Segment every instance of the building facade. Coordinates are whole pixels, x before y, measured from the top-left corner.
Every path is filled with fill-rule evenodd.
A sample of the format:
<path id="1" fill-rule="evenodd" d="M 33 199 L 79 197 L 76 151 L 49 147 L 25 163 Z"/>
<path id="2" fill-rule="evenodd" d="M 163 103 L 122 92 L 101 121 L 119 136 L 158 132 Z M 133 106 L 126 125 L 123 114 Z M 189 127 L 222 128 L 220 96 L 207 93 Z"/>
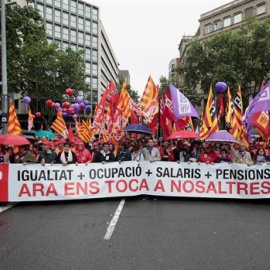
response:
<path id="1" fill-rule="evenodd" d="M 260 20 L 266 20 L 270 15 L 270 0 L 236 0 L 221 6 L 208 12 L 201 14 L 199 21 L 200 24 L 196 36 L 183 36 L 178 47 L 180 59 L 181 64 L 185 62 L 186 57 L 189 45 L 191 40 L 196 38 L 198 40 L 204 40 L 224 31 L 234 31 L 240 28 L 244 24 L 245 20 L 249 18 L 254 16 Z M 183 78 L 180 73 L 180 82 L 183 82 Z"/>
<path id="2" fill-rule="evenodd" d="M 45 23 L 47 38 L 48 42 L 57 42 L 62 50 L 70 46 L 74 50 L 85 50 L 85 70 L 86 82 L 89 86 L 90 98 L 93 103 L 97 103 L 99 98 L 106 88 L 110 80 L 118 81 L 118 63 L 111 46 L 103 25 L 99 17 L 99 8 L 83 1 L 73 0 L 35 0 L 33 6 L 37 8 L 44 19 Z"/>

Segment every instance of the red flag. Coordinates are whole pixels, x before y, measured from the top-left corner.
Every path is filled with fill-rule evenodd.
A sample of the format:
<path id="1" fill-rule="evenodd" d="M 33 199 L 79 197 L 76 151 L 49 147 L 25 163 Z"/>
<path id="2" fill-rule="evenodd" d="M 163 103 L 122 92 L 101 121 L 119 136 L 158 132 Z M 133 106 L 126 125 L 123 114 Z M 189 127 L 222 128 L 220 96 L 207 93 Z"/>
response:
<path id="1" fill-rule="evenodd" d="M 165 117 L 164 111 L 165 109 L 164 96 L 162 96 L 160 102 L 160 125 L 163 132 L 163 136 L 165 139 L 170 136 L 172 132 L 172 128 L 169 128 L 173 125 L 171 125 L 171 121 Z"/>
<path id="2" fill-rule="evenodd" d="M 71 124 L 69 124 L 69 128 L 67 136 L 68 139 L 70 140 L 74 139 L 73 131 L 72 130 Z"/>
<path id="3" fill-rule="evenodd" d="M 251 124 L 255 126 L 266 136 L 268 136 L 269 132 L 269 116 L 268 112 L 262 111 L 264 112 L 258 112 L 253 115 L 251 122 Z"/>
<path id="4" fill-rule="evenodd" d="M 130 124 L 138 124 L 139 122 L 139 121 L 134 111 L 132 109 L 131 112 Z"/>
<path id="5" fill-rule="evenodd" d="M 148 126 L 153 134 L 155 136 L 158 130 L 158 123 L 157 118 L 158 120 L 158 114 L 155 114 L 155 115 L 151 123 L 148 124 Z"/>
<path id="6" fill-rule="evenodd" d="M 164 107 L 165 105 L 164 110 L 164 116 L 170 120 L 170 121 L 174 121 L 173 107 L 172 104 L 171 96 L 168 90 L 165 91 Z"/>

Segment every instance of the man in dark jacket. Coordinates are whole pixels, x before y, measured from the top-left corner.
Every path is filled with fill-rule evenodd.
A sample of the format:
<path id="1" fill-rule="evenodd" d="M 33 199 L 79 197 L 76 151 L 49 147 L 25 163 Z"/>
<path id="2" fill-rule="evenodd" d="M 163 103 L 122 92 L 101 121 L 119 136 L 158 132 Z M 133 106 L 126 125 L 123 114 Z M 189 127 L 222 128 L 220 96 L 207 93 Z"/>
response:
<path id="1" fill-rule="evenodd" d="M 118 147 L 117 155 L 116 156 L 116 160 L 120 162 L 125 161 L 131 161 L 132 157 L 131 159 L 131 152 L 126 146 L 126 144 L 120 143 Z"/>
<path id="2" fill-rule="evenodd" d="M 47 141 L 45 141 L 44 143 L 43 141 L 42 148 L 43 150 L 39 153 L 39 157 L 38 161 L 44 166 L 47 163 L 54 164 L 56 162 L 57 154 L 53 151 L 52 150 L 53 144 L 51 142 Z"/>
<path id="3" fill-rule="evenodd" d="M 109 145 L 108 143 L 104 143 L 103 148 L 102 150 L 96 153 L 95 154 L 93 160 L 94 163 L 103 163 L 103 164 L 107 162 L 111 162 L 115 161 L 115 157 L 113 153 L 109 150 Z"/>

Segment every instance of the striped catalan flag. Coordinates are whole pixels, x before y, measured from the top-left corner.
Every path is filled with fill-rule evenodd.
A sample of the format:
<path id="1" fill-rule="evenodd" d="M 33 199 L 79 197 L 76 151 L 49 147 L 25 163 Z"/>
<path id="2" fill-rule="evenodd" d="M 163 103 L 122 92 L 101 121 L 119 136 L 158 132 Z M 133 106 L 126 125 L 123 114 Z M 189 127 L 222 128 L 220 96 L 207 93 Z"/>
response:
<path id="1" fill-rule="evenodd" d="M 218 119 L 217 119 L 215 103 L 213 95 L 212 87 L 211 85 L 209 92 L 208 99 L 206 104 L 205 111 L 202 117 L 202 126 L 201 126 L 199 135 L 201 139 L 201 140 L 205 140 L 207 138 L 213 133 L 219 130 Z"/>
<path id="2" fill-rule="evenodd" d="M 66 139 L 68 132 L 65 121 L 63 118 L 62 113 L 60 110 L 61 109 L 58 109 L 57 116 L 55 120 L 52 124 L 51 127 L 55 132 L 61 135 Z"/>
<path id="3" fill-rule="evenodd" d="M 242 98 L 241 86 L 239 84 L 236 96 L 234 100 L 235 115 L 237 122 L 238 127 L 238 131 L 237 140 L 241 142 L 244 142 L 246 147 L 250 146 L 249 145 L 248 139 L 247 136 L 247 131 L 242 122 L 242 119 L 244 115 L 244 112 Z"/>
<path id="4" fill-rule="evenodd" d="M 93 137 L 93 132 L 92 130 L 87 123 L 83 120 L 78 130 L 77 129 L 77 133 L 81 139 L 85 142 L 89 142 Z"/>
<path id="5" fill-rule="evenodd" d="M 143 109 L 144 110 L 148 108 L 152 100 L 153 100 L 157 99 L 158 95 L 158 90 L 151 76 L 149 76 L 145 89 L 143 95 L 141 99 L 140 105 Z"/>
<path id="6" fill-rule="evenodd" d="M 228 86 L 227 95 L 227 112 L 225 117 L 226 125 L 226 126 L 230 134 L 231 133 L 237 140 L 238 136 L 238 125 L 235 113 L 235 105 L 233 101 L 229 87 Z"/>
<path id="7" fill-rule="evenodd" d="M 13 102 L 14 101 L 10 100 L 9 108 L 8 125 L 8 134 L 19 135 L 21 135 L 22 131 L 21 126 L 18 119 Z"/>

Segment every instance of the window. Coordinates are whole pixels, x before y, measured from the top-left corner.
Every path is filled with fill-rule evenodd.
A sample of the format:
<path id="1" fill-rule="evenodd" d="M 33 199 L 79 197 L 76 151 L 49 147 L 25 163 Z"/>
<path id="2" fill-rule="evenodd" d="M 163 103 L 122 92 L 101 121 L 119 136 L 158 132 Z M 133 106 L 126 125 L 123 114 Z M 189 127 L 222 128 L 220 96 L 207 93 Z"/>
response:
<path id="1" fill-rule="evenodd" d="M 266 4 L 264 3 L 265 4 L 258 5 L 257 8 L 257 15 L 259 15 L 265 13 L 266 13 Z"/>
<path id="2" fill-rule="evenodd" d="M 85 73 L 90 74 L 91 72 L 91 63 L 86 62 L 85 65 Z"/>
<path id="3" fill-rule="evenodd" d="M 71 19 L 70 24 L 71 27 L 77 28 L 77 19 L 75 15 L 71 15 Z"/>
<path id="4" fill-rule="evenodd" d="M 68 25 L 69 25 L 69 14 L 65 12 L 63 12 L 63 24 Z"/>
<path id="5" fill-rule="evenodd" d="M 69 46 L 69 44 L 65 42 L 64 41 L 62 45 L 62 49 L 64 49 L 64 50 L 68 48 Z"/>
<path id="6" fill-rule="evenodd" d="M 204 26 L 204 33 L 205 35 L 211 33 L 213 30 L 213 25 L 212 24 L 208 24 Z"/>
<path id="7" fill-rule="evenodd" d="M 63 27 L 63 39 L 68 40 L 69 40 L 69 28 Z"/>
<path id="8" fill-rule="evenodd" d="M 96 64 L 92 64 L 92 75 L 97 76 L 98 74 L 98 65 Z"/>
<path id="9" fill-rule="evenodd" d="M 85 60 L 86 60 L 90 61 L 91 59 L 91 50 L 89 48 L 85 48 Z"/>
<path id="10" fill-rule="evenodd" d="M 78 27 L 80 30 L 84 30 L 84 19 L 80 17 L 78 19 Z"/>
<path id="11" fill-rule="evenodd" d="M 90 32 L 91 32 L 91 24 L 90 20 L 85 20 L 85 31 Z"/>
<path id="12" fill-rule="evenodd" d="M 71 0 L 71 11 L 75 13 L 77 13 L 77 2 L 73 0 Z"/>
<path id="13" fill-rule="evenodd" d="M 71 29 L 70 31 L 71 41 L 77 42 L 77 32 L 76 31 Z"/>
<path id="14" fill-rule="evenodd" d="M 94 20 L 98 20 L 98 10 L 94 8 L 92 10 L 92 19 Z"/>
<path id="15" fill-rule="evenodd" d="M 242 20 L 242 14 L 240 13 L 236 14 L 234 16 L 234 24 L 240 23 Z"/>
<path id="16" fill-rule="evenodd" d="M 47 38 L 48 45 L 49 43 L 50 45 L 53 41 L 53 39 L 49 38 Z"/>
<path id="17" fill-rule="evenodd" d="M 46 0 L 46 4 L 48 4 L 52 5 L 52 0 Z"/>
<path id="18" fill-rule="evenodd" d="M 61 27 L 57 25 L 55 25 L 54 28 L 54 34 L 55 38 L 61 38 Z"/>
<path id="19" fill-rule="evenodd" d="M 51 20 L 52 20 L 52 8 L 50 7 L 46 7 L 46 19 Z"/>
<path id="20" fill-rule="evenodd" d="M 85 42 L 86 46 L 91 46 L 91 36 L 89 34 L 85 34 Z"/>
<path id="21" fill-rule="evenodd" d="M 98 81 L 97 78 L 92 78 L 92 87 L 93 89 L 97 89 L 98 85 Z"/>
<path id="22" fill-rule="evenodd" d="M 78 42 L 82 44 L 84 44 L 84 33 L 80 32 L 78 32 Z"/>
<path id="23" fill-rule="evenodd" d="M 69 0 L 63 0 L 63 9 L 69 10 Z"/>
<path id="24" fill-rule="evenodd" d="M 90 77 L 86 76 L 85 82 L 90 85 L 91 79 Z"/>
<path id="25" fill-rule="evenodd" d="M 93 103 L 97 103 L 98 99 L 98 91 L 93 91 L 91 92 L 92 96 L 92 101 Z"/>
<path id="26" fill-rule="evenodd" d="M 61 1 L 59 0 L 54 0 L 54 6 L 60 8 L 61 8 Z"/>
<path id="27" fill-rule="evenodd" d="M 245 18 L 249 18 L 253 16 L 254 14 L 254 8 L 252 7 L 248 8 L 245 10 Z"/>
<path id="28" fill-rule="evenodd" d="M 93 22 L 92 27 L 92 33 L 97 35 L 98 33 L 98 24 Z"/>
<path id="29" fill-rule="evenodd" d="M 84 16 L 84 4 L 82 3 L 78 3 L 78 14 Z"/>
<path id="30" fill-rule="evenodd" d="M 75 44 L 71 44 L 70 46 L 72 50 L 76 51 L 77 50 L 77 46 Z"/>
<path id="31" fill-rule="evenodd" d="M 98 60 L 98 54 L 97 50 L 92 50 L 92 61 L 97 62 Z"/>
<path id="32" fill-rule="evenodd" d="M 61 23 L 61 11 L 56 9 L 55 9 L 55 22 L 60 23 Z"/>
<path id="33" fill-rule="evenodd" d="M 52 36 L 53 34 L 53 25 L 51 23 L 47 23 L 46 26 L 46 31 L 47 35 Z"/>
<path id="34" fill-rule="evenodd" d="M 86 5 L 85 8 L 85 17 L 91 18 L 91 7 Z"/>
<path id="35" fill-rule="evenodd" d="M 216 31 L 222 28 L 222 21 L 218 21 L 214 22 L 214 31 Z"/>
<path id="36" fill-rule="evenodd" d="M 41 4 L 37 4 L 37 8 L 41 16 L 44 17 L 44 6 Z"/>
<path id="37" fill-rule="evenodd" d="M 98 46 L 98 41 L 97 37 L 92 37 L 92 47 L 97 48 Z"/>
<path id="38" fill-rule="evenodd" d="M 231 25 L 231 17 L 228 17 L 224 19 L 224 27 L 227 27 Z"/>

